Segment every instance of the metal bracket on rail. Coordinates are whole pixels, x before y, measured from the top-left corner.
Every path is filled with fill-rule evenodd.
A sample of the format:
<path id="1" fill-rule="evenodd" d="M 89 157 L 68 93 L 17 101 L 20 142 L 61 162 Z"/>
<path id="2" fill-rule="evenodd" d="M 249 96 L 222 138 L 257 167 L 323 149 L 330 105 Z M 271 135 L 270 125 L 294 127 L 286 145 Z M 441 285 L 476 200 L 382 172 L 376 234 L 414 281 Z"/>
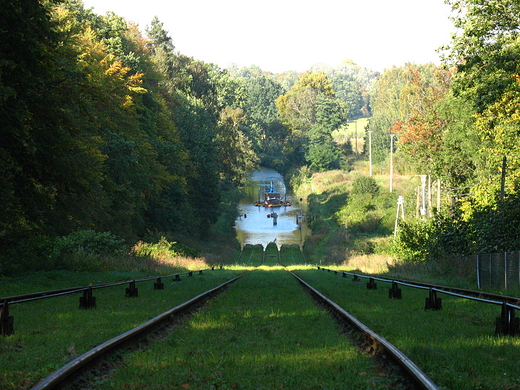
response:
<path id="1" fill-rule="evenodd" d="M 133 281 L 131 281 L 128 288 L 126 288 L 125 293 L 126 297 L 138 297 L 138 288 L 136 288 L 135 283 L 136 283 L 134 279 Z"/>
<path id="2" fill-rule="evenodd" d="M 79 307 L 80 309 L 84 309 L 95 308 L 96 306 L 96 299 L 97 298 L 93 297 L 92 288 L 90 285 L 89 287 L 83 290 L 83 296 L 79 298 Z"/>
<path id="3" fill-rule="evenodd" d="M 359 276 L 356 274 L 354 274 L 353 281 L 355 282 L 359 282 L 360 280 Z"/>
<path id="4" fill-rule="evenodd" d="M 344 278 L 348 277 L 347 276 L 347 275 L 344 271 L 342 274 L 343 279 Z"/>
<path id="5" fill-rule="evenodd" d="M 368 290 L 369 289 L 373 289 L 373 290 L 377 289 L 377 285 L 374 280 L 373 278 L 369 278 L 369 282 L 366 285 Z"/>
<path id="6" fill-rule="evenodd" d="M 512 336 L 520 334 L 519 319 L 515 315 L 515 309 L 504 302 L 502 305 L 501 316 L 496 318 L 496 326 L 495 333 L 501 335 L 508 335 Z"/>
<path id="7" fill-rule="evenodd" d="M 174 280 L 173 279 L 174 283 L 176 281 L 181 281 L 180 275 L 178 274 L 176 274 Z"/>
<path id="8" fill-rule="evenodd" d="M 437 295 L 436 291 L 430 288 L 429 293 L 429 297 L 425 299 L 425 310 L 441 310 L 442 308 L 442 299 L 437 297 Z"/>
<path id="9" fill-rule="evenodd" d="M 163 290 L 164 288 L 164 284 L 159 276 L 158 278 L 157 276 L 157 280 L 154 284 L 154 290 Z"/>
<path id="10" fill-rule="evenodd" d="M 398 289 L 398 283 L 394 281 L 392 281 L 392 288 L 389 289 L 389 298 L 402 299 L 402 291 L 399 287 Z"/>
<path id="11" fill-rule="evenodd" d="M 193 272 L 191 271 L 189 271 L 188 276 L 191 277 L 193 276 Z"/>
<path id="12" fill-rule="evenodd" d="M 9 316 L 9 312 L 8 301 L 4 300 L 1 307 L 0 308 L 0 334 L 5 335 L 5 336 L 10 335 L 14 333 L 14 320 L 13 316 Z"/>

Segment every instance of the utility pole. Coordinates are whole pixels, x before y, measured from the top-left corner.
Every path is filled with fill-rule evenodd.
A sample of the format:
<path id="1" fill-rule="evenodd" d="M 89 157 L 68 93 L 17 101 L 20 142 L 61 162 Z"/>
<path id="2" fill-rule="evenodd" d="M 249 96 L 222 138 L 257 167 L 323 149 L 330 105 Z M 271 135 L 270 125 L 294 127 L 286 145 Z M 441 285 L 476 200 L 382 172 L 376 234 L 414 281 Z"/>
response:
<path id="1" fill-rule="evenodd" d="M 397 207 L 396 217 L 395 221 L 394 232 L 394 237 L 395 239 L 397 234 L 398 228 L 398 223 L 400 211 L 401 211 L 401 218 L 403 221 L 405 217 L 404 212 L 404 198 L 403 196 L 399 196 L 398 198 Z"/>
<path id="2" fill-rule="evenodd" d="M 369 168 L 370 176 L 372 176 L 372 132 L 374 131 L 368 131 L 369 135 Z"/>
<path id="3" fill-rule="evenodd" d="M 393 146 L 394 138 L 395 134 L 390 134 L 391 139 L 390 154 L 390 187 L 389 189 L 391 193 L 393 190 Z"/>
<path id="4" fill-rule="evenodd" d="M 357 158 L 358 156 L 358 140 L 357 123 L 357 119 L 355 122 L 355 154 Z"/>
<path id="5" fill-rule="evenodd" d="M 422 192 L 421 190 L 422 195 L 421 197 L 422 199 L 420 213 L 423 218 L 427 215 L 426 196 L 426 181 L 427 175 L 416 175 L 420 177 L 421 177 L 421 186 Z"/>

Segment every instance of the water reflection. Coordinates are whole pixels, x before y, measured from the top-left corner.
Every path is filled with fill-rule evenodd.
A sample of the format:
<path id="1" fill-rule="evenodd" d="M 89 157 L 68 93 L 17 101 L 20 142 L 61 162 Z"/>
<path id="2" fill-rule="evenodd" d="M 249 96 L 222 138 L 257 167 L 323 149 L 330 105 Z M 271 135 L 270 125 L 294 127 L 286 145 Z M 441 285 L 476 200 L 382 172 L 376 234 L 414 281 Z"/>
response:
<path id="1" fill-rule="evenodd" d="M 300 227 L 297 223 L 297 217 L 299 213 L 306 214 L 305 204 L 298 199 L 289 191 L 287 191 L 286 200 L 292 205 L 273 208 L 260 207 L 253 205 L 258 199 L 258 191 L 259 185 L 266 177 L 277 177 L 282 179 L 281 175 L 274 170 L 266 169 L 262 169 L 255 172 L 250 179 L 246 188 L 247 195 L 239 202 L 239 217 L 236 221 L 235 227 L 238 241 L 243 245 L 249 244 L 254 245 L 260 244 L 265 248 L 269 243 L 274 242 L 280 247 L 285 244 L 289 245 L 296 244 L 303 247 L 305 238 L 309 232 L 304 220 Z M 268 218 L 268 214 L 274 213 L 278 215 L 276 225 L 273 218 Z"/>

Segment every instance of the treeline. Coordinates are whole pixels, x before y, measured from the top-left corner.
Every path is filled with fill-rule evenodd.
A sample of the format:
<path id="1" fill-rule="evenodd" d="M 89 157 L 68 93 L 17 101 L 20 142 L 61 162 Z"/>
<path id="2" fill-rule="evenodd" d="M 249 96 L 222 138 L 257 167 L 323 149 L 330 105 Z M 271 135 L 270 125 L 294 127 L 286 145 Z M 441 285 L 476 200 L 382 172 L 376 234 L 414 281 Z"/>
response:
<path id="1" fill-rule="evenodd" d="M 370 114 L 369 89 L 377 74 L 348 61 L 334 69 L 319 69 L 300 75 L 290 72 L 275 75 L 255 67 L 226 70 L 176 52 L 172 39 L 156 17 L 144 33 L 136 26 L 115 14 L 98 15 L 83 6 L 81 0 L 6 0 L 0 14 L 0 115 L 2 123 L 0 153 L 0 242 L 5 250 L 26 237 L 57 237 L 84 230 L 108 232 L 131 241 L 158 232 L 179 232 L 203 238 L 217 221 L 223 205 L 231 196 L 228 191 L 241 185 L 247 176 L 259 163 L 286 172 L 295 167 L 307 164 L 317 171 L 339 166 L 345 152 L 333 143 L 330 133 L 349 118 Z"/>
<path id="2" fill-rule="evenodd" d="M 440 210 L 435 210 L 435 217 L 426 221 L 406 222 L 400 229 L 402 255 L 417 259 L 432 258 L 442 255 L 520 250 L 520 147 L 520 45 L 520 2 L 503 0 L 488 2 L 473 0 L 449 1 L 453 10 L 453 23 L 459 30 L 443 53 L 443 66 L 409 64 L 403 67 L 395 67 L 384 72 L 376 84 L 372 99 L 373 116 L 368 129 L 373 131 L 373 151 L 375 163 L 389 158 L 391 132 L 396 135 L 395 167 L 400 173 L 429 175 L 432 181 L 441 180 L 442 192 L 452 202 L 444 202 Z"/>
<path id="3" fill-rule="evenodd" d="M 80 1 L 61 2 L 7 1 L 2 10 L 4 30 L 1 55 L 2 125 L 0 205 L 3 217 L 0 223 L 0 237 L 7 243 L 21 235 L 32 234 L 62 235 L 85 229 L 111 232 L 121 237 L 132 239 L 153 231 L 183 231 L 200 236 L 205 234 L 217 217 L 222 182 L 238 180 L 240 173 L 252 169 L 257 159 L 245 146 L 229 141 L 238 130 L 226 122 L 235 98 L 232 92 L 225 89 L 225 75 L 213 67 L 173 53 L 173 44 L 157 19 L 152 24 L 148 39 L 144 39 L 138 29 L 114 14 L 99 16 L 84 8 Z M 230 161 L 220 155 L 219 144 L 225 144 L 236 157 Z"/>

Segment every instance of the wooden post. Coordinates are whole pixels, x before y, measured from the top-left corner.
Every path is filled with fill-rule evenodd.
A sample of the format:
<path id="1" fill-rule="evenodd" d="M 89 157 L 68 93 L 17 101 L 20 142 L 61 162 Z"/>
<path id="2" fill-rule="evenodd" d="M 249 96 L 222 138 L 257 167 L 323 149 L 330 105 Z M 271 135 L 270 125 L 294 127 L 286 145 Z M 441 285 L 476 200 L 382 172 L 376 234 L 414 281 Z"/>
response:
<path id="1" fill-rule="evenodd" d="M 504 200 L 505 192 L 505 183 L 506 173 L 507 161 L 507 157 L 505 156 L 504 155 L 503 159 L 501 177 L 501 186 L 500 197 L 500 201 L 502 201 Z"/>
<path id="2" fill-rule="evenodd" d="M 440 212 L 441 204 L 441 181 L 439 178 L 437 181 L 437 210 L 438 214 Z"/>

